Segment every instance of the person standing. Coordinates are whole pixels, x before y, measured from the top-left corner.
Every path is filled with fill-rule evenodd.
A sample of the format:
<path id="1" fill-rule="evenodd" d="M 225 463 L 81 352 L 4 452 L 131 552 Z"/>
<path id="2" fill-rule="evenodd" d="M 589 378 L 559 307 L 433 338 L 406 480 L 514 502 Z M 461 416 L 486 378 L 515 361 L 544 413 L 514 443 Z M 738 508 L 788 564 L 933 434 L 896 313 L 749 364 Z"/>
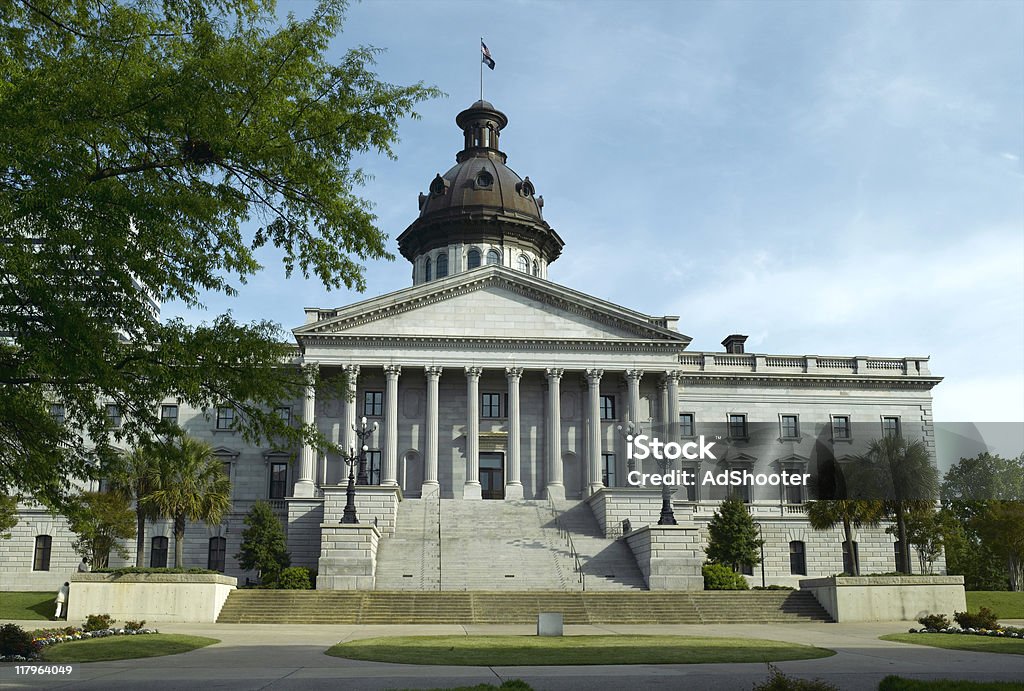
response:
<path id="1" fill-rule="evenodd" d="M 56 609 L 55 618 L 60 619 L 62 615 L 62 611 L 69 595 L 69 582 L 65 582 L 58 591 L 57 595 L 55 599 L 56 605 Z"/>

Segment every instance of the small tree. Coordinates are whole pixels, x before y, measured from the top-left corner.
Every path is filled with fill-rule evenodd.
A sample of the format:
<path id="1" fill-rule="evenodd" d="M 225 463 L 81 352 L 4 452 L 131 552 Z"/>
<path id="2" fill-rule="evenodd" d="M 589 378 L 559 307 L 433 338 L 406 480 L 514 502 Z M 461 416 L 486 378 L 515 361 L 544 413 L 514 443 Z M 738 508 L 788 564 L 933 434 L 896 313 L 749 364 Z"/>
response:
<path id="1" fill-rule="evenodd" d="M 68 513 L 68 519 L 71 530 L 78 536 L 71 546 L 96 569 L 108 566 L 109 553 L 113 550 L 124 559 L 130 554 L 121 541 L 135 537 L 135 528 L 134 515 L 128 501 L 122 497 L 112 493 L 89 492 L 82 495 L 76 504 Z"/>
<path id="2" fill-rule="evenodd" d="M 764 542 L 758 538 L 758 530 L 743 500 L 732 493 L 721 505 L 709 522 L 708 529 L 709 541 L 706 556 L 710 562 L 726 565 L 738 572 L 743 565 L 753 566 L 760 563 L 760 549 Z"/>
<path id="3" fill-rule="evenodd" d="M 993 500 L 988 502 L 985 511 L 972 522 L 984 541 L 992 546 L 993 551 L 1005 561 L 1009 576 L 1010 591 L 1024 591 L 1024 502 Z"/>
<path id="4" fill-rule="evenodd" d="M 9 496 L 0 496 L 0 539 L 10 539 L 12 533 L 8 532 L 18 524 L 17 511 L 17 498 Z"/>
<path id="5" fill-rule="evenodd" d="M 852 574 L 856 576 L 860 573 L 859 557 L 853 547 L 853 529 L 864 526 L 873 527 L 878 525 L 883 514 L 882 502 L 865 500 L 845 500 L 820 500 L 807 503 L 807 515 L 811 527 L 816 530 L 831 530 L 841 524 L 843 528 L 845 542 L 849 547 Z"/>
<path id="6" fill-rule="evenodd" d="M 917 551 L 922 572 L 926 574 L 932 574 L 934 563 L 942 553 L 944 545 L 944 532 L 940 516 L 933 507 L 914 508 L 908 513 L 906 519 L 907 537 L 909 544 L 915 547 Z M 891 533 L 893 529 L 889 528 L 887 532 Z"/>
<path id="7" fill-rule="evenodd" d="M 256 570 L 261 583 L 268 585 L 276 584 L 282 571 L 290 566 L 290 556 L 287 551 L 286 538 L 281 523 L 266 501 L 258 501 L 252 507 L 244 520 L 246 527 L 243 531 L 240 552 L 235 556 L 241 568 L 247 570 Z"/>

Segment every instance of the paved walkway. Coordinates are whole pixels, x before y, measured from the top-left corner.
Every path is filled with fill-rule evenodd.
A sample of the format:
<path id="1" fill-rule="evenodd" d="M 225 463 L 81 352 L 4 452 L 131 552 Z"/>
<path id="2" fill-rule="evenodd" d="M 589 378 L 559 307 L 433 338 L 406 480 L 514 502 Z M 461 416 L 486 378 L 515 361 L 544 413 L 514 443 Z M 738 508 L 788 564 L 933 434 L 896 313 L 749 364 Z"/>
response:
<path id="1" fill-rule="evenodd" d="M 55 687 L 73 689 L 231 689 L 305 690 L 310 689 L 356 689 L 361 690 L 444 688 L 522 678 L 538 691 L 677 689 L 751 690 L 752 685 L 767 678 L 767 667 L 762 663 L 736 664 L 495 667 L 416 666 L 355 661 L 326 656 L 323 650 L 340 641 L 387 635 L 473 634 L 533 634 L 533 627 L 520 625 L 447 625 L 413 626 L 168 624 L 160 626 L 160 631 L 217 637 L 222 643 L 185 654 L 166 657 L 75 665 L 73 678 L 15 677 L 9 665 L 0 666 L 0 687 Z M 761 638 L 811 644 L 836 650 L 838 654 L 830 658 L 777 663 L 787 675 L 831 680 L 844 691 L 874 691 L 882 677 L 893 674 L 922 679 L 944 678 L 1015 681 L 1024 689 L 1024 656 L 965 652 L 881 641 L 878 635 L 902 631 L 916 624 L 910 622 L 876 624 L 702 625 L 634 625 L 566 626 L 566 634 L 670 634 Z M 37 628 L 41 622 L 21 622 L 27 628 Z"/>

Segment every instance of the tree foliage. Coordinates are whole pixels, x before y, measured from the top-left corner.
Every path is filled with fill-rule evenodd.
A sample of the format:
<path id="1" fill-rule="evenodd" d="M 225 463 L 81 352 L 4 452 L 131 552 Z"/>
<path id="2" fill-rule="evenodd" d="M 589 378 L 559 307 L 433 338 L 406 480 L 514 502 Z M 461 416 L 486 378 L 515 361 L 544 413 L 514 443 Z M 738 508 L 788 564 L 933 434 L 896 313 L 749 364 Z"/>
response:
<path id="1" fill-rule="evenodd" d="M 258 500 L 252 507 L 244 520 L 246 527 L 243 531 L 240 552 L 234 556 L 243 570 L 256 570 L 262 585 L 275 586 L 283 570 L 290 566 L 290 561 L 285 534 L 281 522 L 267 502 Z"/>
<path id="2" fill-rule="evenodd" d="M 988 545 L 993 552 L 1004 560 L 1009 578 L 1010 591 L 1024 591 L 1024 502 L 1014 501 L 992 500 L 986 503 L 985 511 L 971 521 L 984 543 Z"/>
<path id="3" fill-rule="evenodd" d="M 161 431 L 156 405 L 170 395 L 202 410 L 226 403 L 235 406 L 246 439 L 269 439 L 281 447 L 300 441 L 323 442 L 311 425 L 292 429 L 272 414 L 275 404 L 300 397 L 307 377 L 296 368 L 279 366 L 293 354 L 277 324 L 239 324 L 226 314 L 198 326 L 152 319 L 149 298 L 198 306 L 205 291 L 233 294 L 258 269 L 257 251 L 274 247 L 287 274 L 313 275 L 329 287 L 365 288 L 362 261 L 389 257 L 368 203 L 355 193 L 366 177 L 353 158 L 365 152 L 392 156 L 400 119 L 415 116 L 415 104 L 439 93 L 421 84 L 399 86 L 380 81 L 372 70 L 377 49 L 357 46 L 332 62 L 326 56 L 329 42 L 342 28 L 345 0 L 323 0 L 306 19 L 276 20 L 271 0 L 106 2 L 16 0 L 0 3 L 0 252 L 0 333 L 10 336 L 0 341 L 0 492 L 15 486 L 54 506 L 66 501 L 74 479 L 89 476 L 119 453 L 115 447 L 145 442 Z M 119 405 L 125 425 L 111 429 L 104 414 L 107 402 Z M 52 403 L 63 407 L 51 418 Z"/>
<path id="4" fill-rule="evenodd" d="M 18 524 L 17 509 L 17 497 L 0 495 L 0 539 L 10 539 L 11 535 L 10 531 Z"/>
<path id="5" fill-rule="evenodd" d="M 156 518 L 157 514 L 152 504 L 145 501 L 150 493 L 159 486 L 159 477 L 160 465 L 159 460 L 160 448 L 152 444 L 138 446 L 131 453 L 119 455 L 109 467 L 104 469 L 104 475 L 110 486 L 111 491 L 134 505 L 136 520 L 136 567 L 144 567 L 146 541 L 145 540 L 146 521 Z"/>
<path id="6" fill-rule="evenodd" d="M 842 524 L 845 544 L 853 545 L 853 529 L 863 527 L 876 527 L 880 522 L 885 510 L 879 500 L 859 500 L 842 499 L 838 500 L 821 500 L 808 502 L 806 506 L 808 521 L 814 530 L 830 530 Z M 851 561 L 852 575 L 856 576 L 860 575 L 860 565 L 857 550 L 851 549 L 849 552 Z"/>
<path id="7" fill-rule="evenodd" d="M 743 565 L 753 566 L 760 563 L 760 549 L 764 542 L 758 538 L 758 530 L 743 500 L 733 493 L 720 506 L 708 524 L 708 544 L 706 555 L 710 562 L 728 566 L 738 572 Z"/>
<path id="8" fill-rule="evenodd" d="M 78 537 L 72 544 L 73 549 L 95 568 L 107 567 L 109 555 L 113 551 L 123 558 L 130 555 L 122 541 L 135 537 L 136 533 L 134 514 L 129 503 L 124 497 L 108 492 L 86 492 L 76 498 L 67 515 L 70 528 Z"/>
<path id="9" fill-rule="evenodd" d="M 943 518 L 941 514 L 935 510 L 934 506 L 913 507 L 906 516 L 906 530 L 908 543 L 917 550 L 922 573 L 932 574 L 935 561 L 941 556 L 944 546 L 945 529 L 942 522 Z"/>

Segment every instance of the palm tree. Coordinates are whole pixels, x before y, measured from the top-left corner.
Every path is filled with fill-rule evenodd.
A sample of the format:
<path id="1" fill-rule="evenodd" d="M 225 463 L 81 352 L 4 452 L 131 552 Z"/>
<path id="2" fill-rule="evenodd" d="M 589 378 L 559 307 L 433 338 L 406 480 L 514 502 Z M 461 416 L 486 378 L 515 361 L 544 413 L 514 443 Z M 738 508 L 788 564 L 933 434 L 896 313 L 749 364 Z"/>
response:
<path id="1" fill-rule="evenodd" d="M 126 501 L 135 503 L 136 525 L 136 567 L 145 566 L 145 522 L 149 519 L 154 519 L 158 516 L 155 508 L 144 499 L 158 486 L 159 460 L 159 451 L 151 446 L 140 446 L 131 453 L 120 455 L 106 473 L 111 492 Z"/>
<path id="2" fill-rule="evenodd" d="M 854 528 L 875 527 L 879 524 L 884 512 L 882 503 L 878 501 L 846 499 L 842 500 L 821 500 L 808 502 L 806 506 L 808 519 L 812 528 L 816 530 L 830 530 L 842 523 L 845 541 L 850 557 L 852 574 L 856 576 L 860 573 L 859 557 L 852 541 Z"/>
<path id="3" fill-rule="evenodd" d="M 230 505 L 231 482 L 224 472 L 221 463 L 213 455 L 211 445 L 186 436 L 176 445 L 169 445 L 161 455 L 157 486 L 146 498 L 145 502 L 161 515 L 172 519 L 175 544 L 175 567 L 182 567 L 186 520 L 202 521 L 208 524 L 218 524 Z"/>

